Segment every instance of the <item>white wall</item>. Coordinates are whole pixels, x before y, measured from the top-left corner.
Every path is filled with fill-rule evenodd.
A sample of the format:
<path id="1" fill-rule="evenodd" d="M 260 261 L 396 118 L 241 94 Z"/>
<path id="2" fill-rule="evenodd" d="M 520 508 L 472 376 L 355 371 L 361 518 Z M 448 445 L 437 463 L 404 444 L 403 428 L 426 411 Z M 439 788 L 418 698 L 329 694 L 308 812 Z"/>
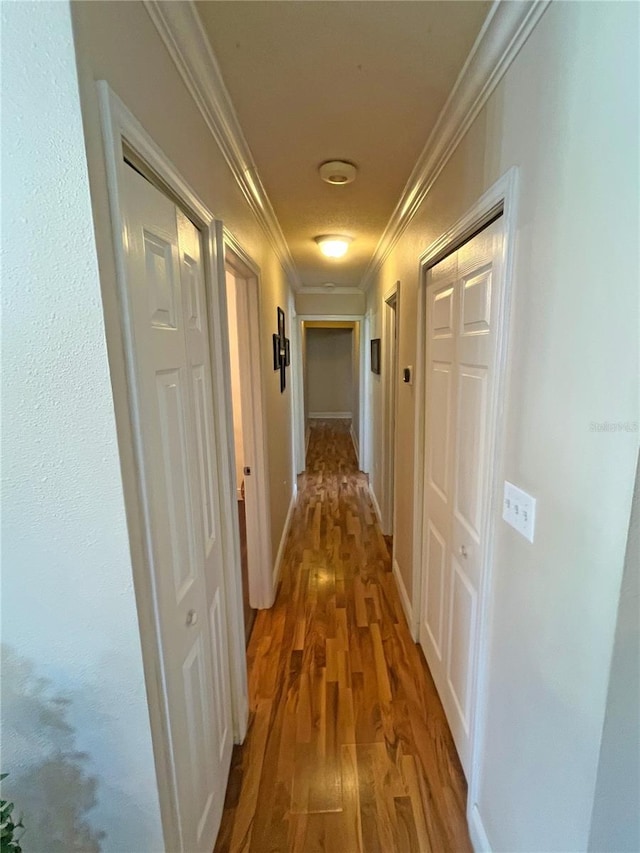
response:
<path id="1" fill-rule="evenodd" d="M 49 850 L 162 850 L 161 826 L 148 718 L 95 249 L 70 16 L 68 3 L 2 3 L 3 167 L 3 396 L 2 592 L 3 690 L 2 770 L 11 774 L 3 787 L 13 797 L 28 829 L 23 842 L 25 853 Z M 86 758 L 59 755 L 59 751 L 86 753 Z M 94 784 L 97 804 L 90 809 Z"/>
<path id="2" fill-rule="evenodd" d="M 520 187 L 513 293 L 512 334 L 505 419 L 506 445 L 499 476 L 522 486 L 538 499 L 536 540 L 532 546 L 497 518 L 493 573 L 491 643 L 488 670 L 488 704 L 479 783 L 479 812 L 491 846 L 497 851 L 584 851 L 588 844 L 638 445 L 638 4 L 552 2 L 538 26 L 441 173 L 369 291 L 373 337 L 379 329 L 382 295 L 399 279 L 402 284 L 398 363 L 416 365 L 418 260 L 422 252 L 453 225 L 492 184 L 512 166 L 519 167 Z M 397 517 L 396 556 L 408 590 L 412 590 L 415 387 L 399 383 L 396 472 Z M 381 395 L 374 381 L 375 490 L 380 487 Z M 627 430 L 597 431 L 590 425 L 605 422 L 636 424 Z"/>
<path id="3" fill-rule="evenodd" d="M 309 417 L 339 414 L 343 417 L 352 417 L 353 405 L 352 329 L 336 328 L 308 328 L 306 334 L 307 393 Z"/>

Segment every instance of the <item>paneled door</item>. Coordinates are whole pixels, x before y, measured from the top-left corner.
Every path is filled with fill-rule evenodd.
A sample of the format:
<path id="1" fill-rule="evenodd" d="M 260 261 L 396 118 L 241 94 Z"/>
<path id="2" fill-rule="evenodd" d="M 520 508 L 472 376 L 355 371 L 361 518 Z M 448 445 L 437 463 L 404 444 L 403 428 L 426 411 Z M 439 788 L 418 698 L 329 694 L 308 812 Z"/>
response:
<path id="1" fill-rule="evenodd" d="M 484 572 L 483 558 L 487 524 L 486 510 L 489 475 L 487 464 L 491 438 L 489 408 L 495 376 L 496 332 L 500 279 L 499 271 L 503 253 L 503 221 L 501 217 L 431 269 L 427 275 L 426 398 L 424 477 L 423 561 L 422 602 L 419 638 L 444 707 L 465 773 L 469 772 L 471 756 L 471 736 L 476 679 L 478 600 Z"/>
<path id="2" fill-rule="evenodd" d="M 176 205 L 137 172 L 127 166 L 123 189 L 126 261 L 126 313 L 133 357 L 130 365 L 132 405 L 140 438 L 140 485 L 146 517 L 147 551 L 155 586 L 172 766 L 166 770 L 172 774 L 182 851 L 211 853 L 220 821 L 232 749 L 230 687 L 226 645 L 227 637 L 224 609 L 216 449 L 205 288 L 199 231 Z"/>

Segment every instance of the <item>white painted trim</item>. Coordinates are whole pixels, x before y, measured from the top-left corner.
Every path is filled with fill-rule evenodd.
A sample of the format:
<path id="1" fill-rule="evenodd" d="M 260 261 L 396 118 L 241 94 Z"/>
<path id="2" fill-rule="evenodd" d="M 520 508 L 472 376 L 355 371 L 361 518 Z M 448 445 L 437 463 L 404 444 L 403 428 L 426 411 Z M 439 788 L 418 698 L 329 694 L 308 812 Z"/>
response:
<path id="1" fill-rule="evenodd" d="M 360 412 L 359 416 L 360 438 L 359 442 L 360 448 L 360 469 L 368 474 L 371 468 L 371 422 L 372 416 L 370 394 L 371 396 L 371 386 L 369 364 L 370 338 L 370 329 L 371 321 L 369 311 L 361 321 L 360 334 L 361 349 L 360 354 Z"/>
<path id="2" fill-rule="evenodd" d="M 310 420 L 311 419 L 352 419 L 352 412 L 310 412 L 308 416 Z"/>
<path id="3" fill-rule="evenodd" d="M 369 494 L 371 499 L 378 523 L 382 530 L 382 515 L 379 503 L 371 484 L 369 482 L 368 487 Z"/>
<path id="4" fill-rule="evenodd" d="M 277 588 L 281 573 L 284 555 L 297 501 L 297 484 L 294 483 L 291 498 L 280 541 L 276 557 L 272 575 L 272 593 L 274 600 L 277 592 Z"/>
<path id="5" fill-rule="evenodd" d="M 492 849 L 483 823 L 478 809 L 476 804 L 468 811 L 468 825 L 470 837 L 474 853 L 492 853 Z"/>
<path id="6" fill-rule="evenodd" d="M 233 737 L 240 744 L 246 736 L 248 720 L 248 695 L 240 565 L 240 552 L 235 507 L 235 478 L 231 456 L 226 452 L 232 435 L 230 380 L 221 366 L 223 362 L 221 317 L 227 316 L 223 289 L 220 285 L 219 262 L 222 246 L 219 238 L 218 223 L 137 120 L 103 80 L 97 86 L 104 150 L 117 282 L 120 289 L 126 286 L 126 268 L 123 244 L 123 223 L 121 209 L 121 184 L 125 143 L 180 201 L 202 233 L 211 338 L 211 359 L 213 376 L 214 414 L 218 439 L 216 449 L 220 491 L 219 500 L 222 509 L 220 534 L 223 558 L 223 589 L 231 687 Z M 136 490 L 125 489 L 127 518 L 130 533 L 133 571 L 148 703 L 164 838 L 167 849 L 180 849 L 177 790 L 170 735 L 167 698 L 156 605 L 156 599 L 145 507 L 144 483 L 136 476 Z M 130 397 L 113 393 L 116 419 L 127 423 L 122 435 L 131 435 L 135 458 L 140 459 L 141 430 L 136 408 Z M 105 313 L 106 338 L 127 341 L 128 318 L 121 313 L 114 330 L 110 317 Z M 128 357 L 125 370 L 128 387 L 135 393 L 136 382 L 132 359 Z"/>
<path id="7" fill-rule="evenodd" d="M 266 411 L 262 370 L 260 318 L 261 314 L 260 297 L 261 289 L 259 268 L 229 231 L 224 227 L 223 235 L 224 253 L 221 280 L 225 280 L 227 270 L 245 282 L 246 288 L 245 294 L 237 294 L 238 315 L 248 330 L 244 345 L 239 348 L 244 465 L 250 467 L 252 472 L 245 480 L 245 502 L 247 526 L 247 545 L 249 593 L 250 606 L 256 609 L 264 609 L 273 605 L 273 599 L 270 567 L 272 552 L 270 506 L 269 473 L 266 451 Z M 228 321 L 223 326 L 225 337 L 223 347 L 228 360 Z M 226 280 L 224 292 L 226 319 Z M 229 370 L 228 362 L 224 368 Z"/>
<path id="8" fill-rule="evenodd" d="M 303 362 L 301 326 L 294 309 L 292 312 L 291 333 L 292 400 L 293 481 L 305 470 L 306 460 L 305 432 Z"/>
<path id="9" fill-rule="evenodd" d="M 416 475 L 414 484 L 413 587 L 414 623 L 415 639 L 419 637 L 419 624 L 422 612 L 424 487 L 425 393 L 425 362 L 426 271 L 450 252 L 502 207 L 504 226 L 504 253 L 501 265 L 501 299 L 496 318 L 497 340 L 494 387 L 488 406 L 488 430 L 492 440 L 487 461 L 487 480 L 484 486 L 487 526 L 482 564 L 484 568 L 482 584 L 478 596 L 478 619 L 475 645 L 477 650 L 475 665 L 476 681 L 471 688 L 472 700 L 471 721 L 471 762 L 468 783 L 467 818 L 470 824 L 472 819 L 482 826 L 477 803 L 481 760 L 483 747 L 482 736 L 486 711 L 486 669 L 490 628 L 493 551 L 496 521 L 500 516 L 502 467 L 504 440 L 503 414 L 505 397 L 511 309 L 513 269 L 516 246 L 518 186 L 518 169 L 514 166 L 492 186 L 454 226 L 428 248 L 420 259 L 420 279 L 418 315 L 415 442 L 414 453 Z"/>
<path id="10" fill-rule="evenodd" d="M 548 7 L 551 0 L 532 0 L 528 2 L 506 2 L 494 0 L 484 24 L 412 172 L 363 276 L 361 287 L 366 291 L 377 271 L 387 258 L 415 215 L 441 172 L 474 120 L 489 98 Z"/>
<path id="11" fill-rule="evenodd" d="M 384 522 L 383 533 L 393 535 L 395 531 L 395 453 L 397 406 L 397 373 L 400 308 L 400 281 L 396 281 L 383 297 L 382 310 L 382 347 L 383 353 L 382 382 L 383 435 L 382 446 L 382 479 L 383 485 L 382 504 L 384 511 Z M 392 337 L 393 320 L 395 323 L 396 331 L 395 350 L 389 345 Z"/>
<path id="12" fill-rule="evenodd" d="M 406 587 L 400 571 L 399 566 L 395 558 L 392 558 L 392 568 L 404 614 L 409 627 L 410 629 L 413 622 L 413 611 Z"/>
<path id="13" fill-rule="evenodd" d="M 353 423 L 351 423 L 350 428 L 350 434 L 352 442 L 358 463 L 358 467 L 360 467 L 360 457 L 359 446 L 357 437 L 353 428 Z"/>
<path id="14" fill-rule="evenodd" d="M 167 49 L 222 153 L 235 179 L 254 215 L 264 230 L 292 286 L 299 289 L 301 282 L 286 240 L 261 180 L 216 59 L 194 3 L 190 0 L 171 2 L 160 0 L 142 0 Z"/>

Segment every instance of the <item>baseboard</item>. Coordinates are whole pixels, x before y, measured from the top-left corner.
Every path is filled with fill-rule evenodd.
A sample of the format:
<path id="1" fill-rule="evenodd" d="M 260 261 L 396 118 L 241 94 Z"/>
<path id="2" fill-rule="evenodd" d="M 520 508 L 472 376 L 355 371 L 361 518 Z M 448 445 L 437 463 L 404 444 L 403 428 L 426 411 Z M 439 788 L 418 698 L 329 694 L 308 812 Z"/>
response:
<path id="1" fill-rule="evenodd" d="M 308 416 L 310 420 L 311 419 L 352 419 L 352 412 L 310 412 Z"/>
<path id="2" fill-rule="evenodd" d="M 355 452 L 358 463 L 359 468 L 361 468 L 360 461 L 360 455 L 358 442 L 356 434 L 353 428 L 353 422 L 350 428 L 350 433 Z"/>
<path id="3" fill-rule="evenodd" d="M 397 561 L 393 558 L 392 565 L 392 569 L 403 610 L 410 633 L 412 632 L 413 618 L 413 612 L 411 603 Z"/>
<path id="4" fill-rule="evenodd" d="M 371 483 L 369 483 L 369 493 L 374 509 L 377 519 L 378 523 L 380 526 L 381 530 L 383 530 L 382 517 L 381 511 L 375 493 L 372 488 Z"/>
<path id="5" fill-rule="evenodd" d="M 470 837 L 473 849 L 477 853 L 491 853 L 491 847 L 476 803 L 469 809 L 468 816 L 468 825 Z"/>
<path id="6" fill-rule="evenodd" d="M 297 484 L 294 484 L 290 503 L 284 525 L 276 557 L 273 573 L 273 590 L 275 594 L 281 571 L 284 554 L 294 512 L 297 500 Z"/>

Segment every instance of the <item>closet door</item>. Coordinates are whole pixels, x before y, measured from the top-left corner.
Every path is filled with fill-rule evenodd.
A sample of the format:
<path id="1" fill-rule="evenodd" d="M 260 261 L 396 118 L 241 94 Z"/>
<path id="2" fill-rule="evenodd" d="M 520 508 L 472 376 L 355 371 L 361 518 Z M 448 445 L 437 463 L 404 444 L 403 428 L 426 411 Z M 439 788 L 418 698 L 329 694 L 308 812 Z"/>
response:
<path id="1" fill-rule="evenodd" d="M 484 568 L 482 560 L 487 523 L 486 512 L 488 474 L 486 461 L 490 445 L 488 408 L 494 371 L 496 340 L 494 325 L 498 303 L 496 272 L 502 258 L 502 219 L 498 220 L 429 271 L 427 281 L 427 306 L 425 467 L 424 476 L 425 513 L 422 553 L 423 593 L 420 641 L 442 700 L 463 767 L 468 774 L 471 752 L 470 732 L 475 701 L 478 603 Z"/>
<path id="2" fill-rule="evenodd" d="M 172 765 L 167 771 L 174 778 L 182 851 L 211 853 L 219 825 L 232 750 L 229 676 L 226 651 L 227 636 L 222 603 L 222 566 L 213 408 L 205 291 L 199 231 L 173 203 L 133 169 L 127 169 L 123 196 L 127 274 L 126 310 L 132 357 L 132 402 L 140 438 L 140 484 L 147 524 L 147 553 L 155 585 Z"/>

